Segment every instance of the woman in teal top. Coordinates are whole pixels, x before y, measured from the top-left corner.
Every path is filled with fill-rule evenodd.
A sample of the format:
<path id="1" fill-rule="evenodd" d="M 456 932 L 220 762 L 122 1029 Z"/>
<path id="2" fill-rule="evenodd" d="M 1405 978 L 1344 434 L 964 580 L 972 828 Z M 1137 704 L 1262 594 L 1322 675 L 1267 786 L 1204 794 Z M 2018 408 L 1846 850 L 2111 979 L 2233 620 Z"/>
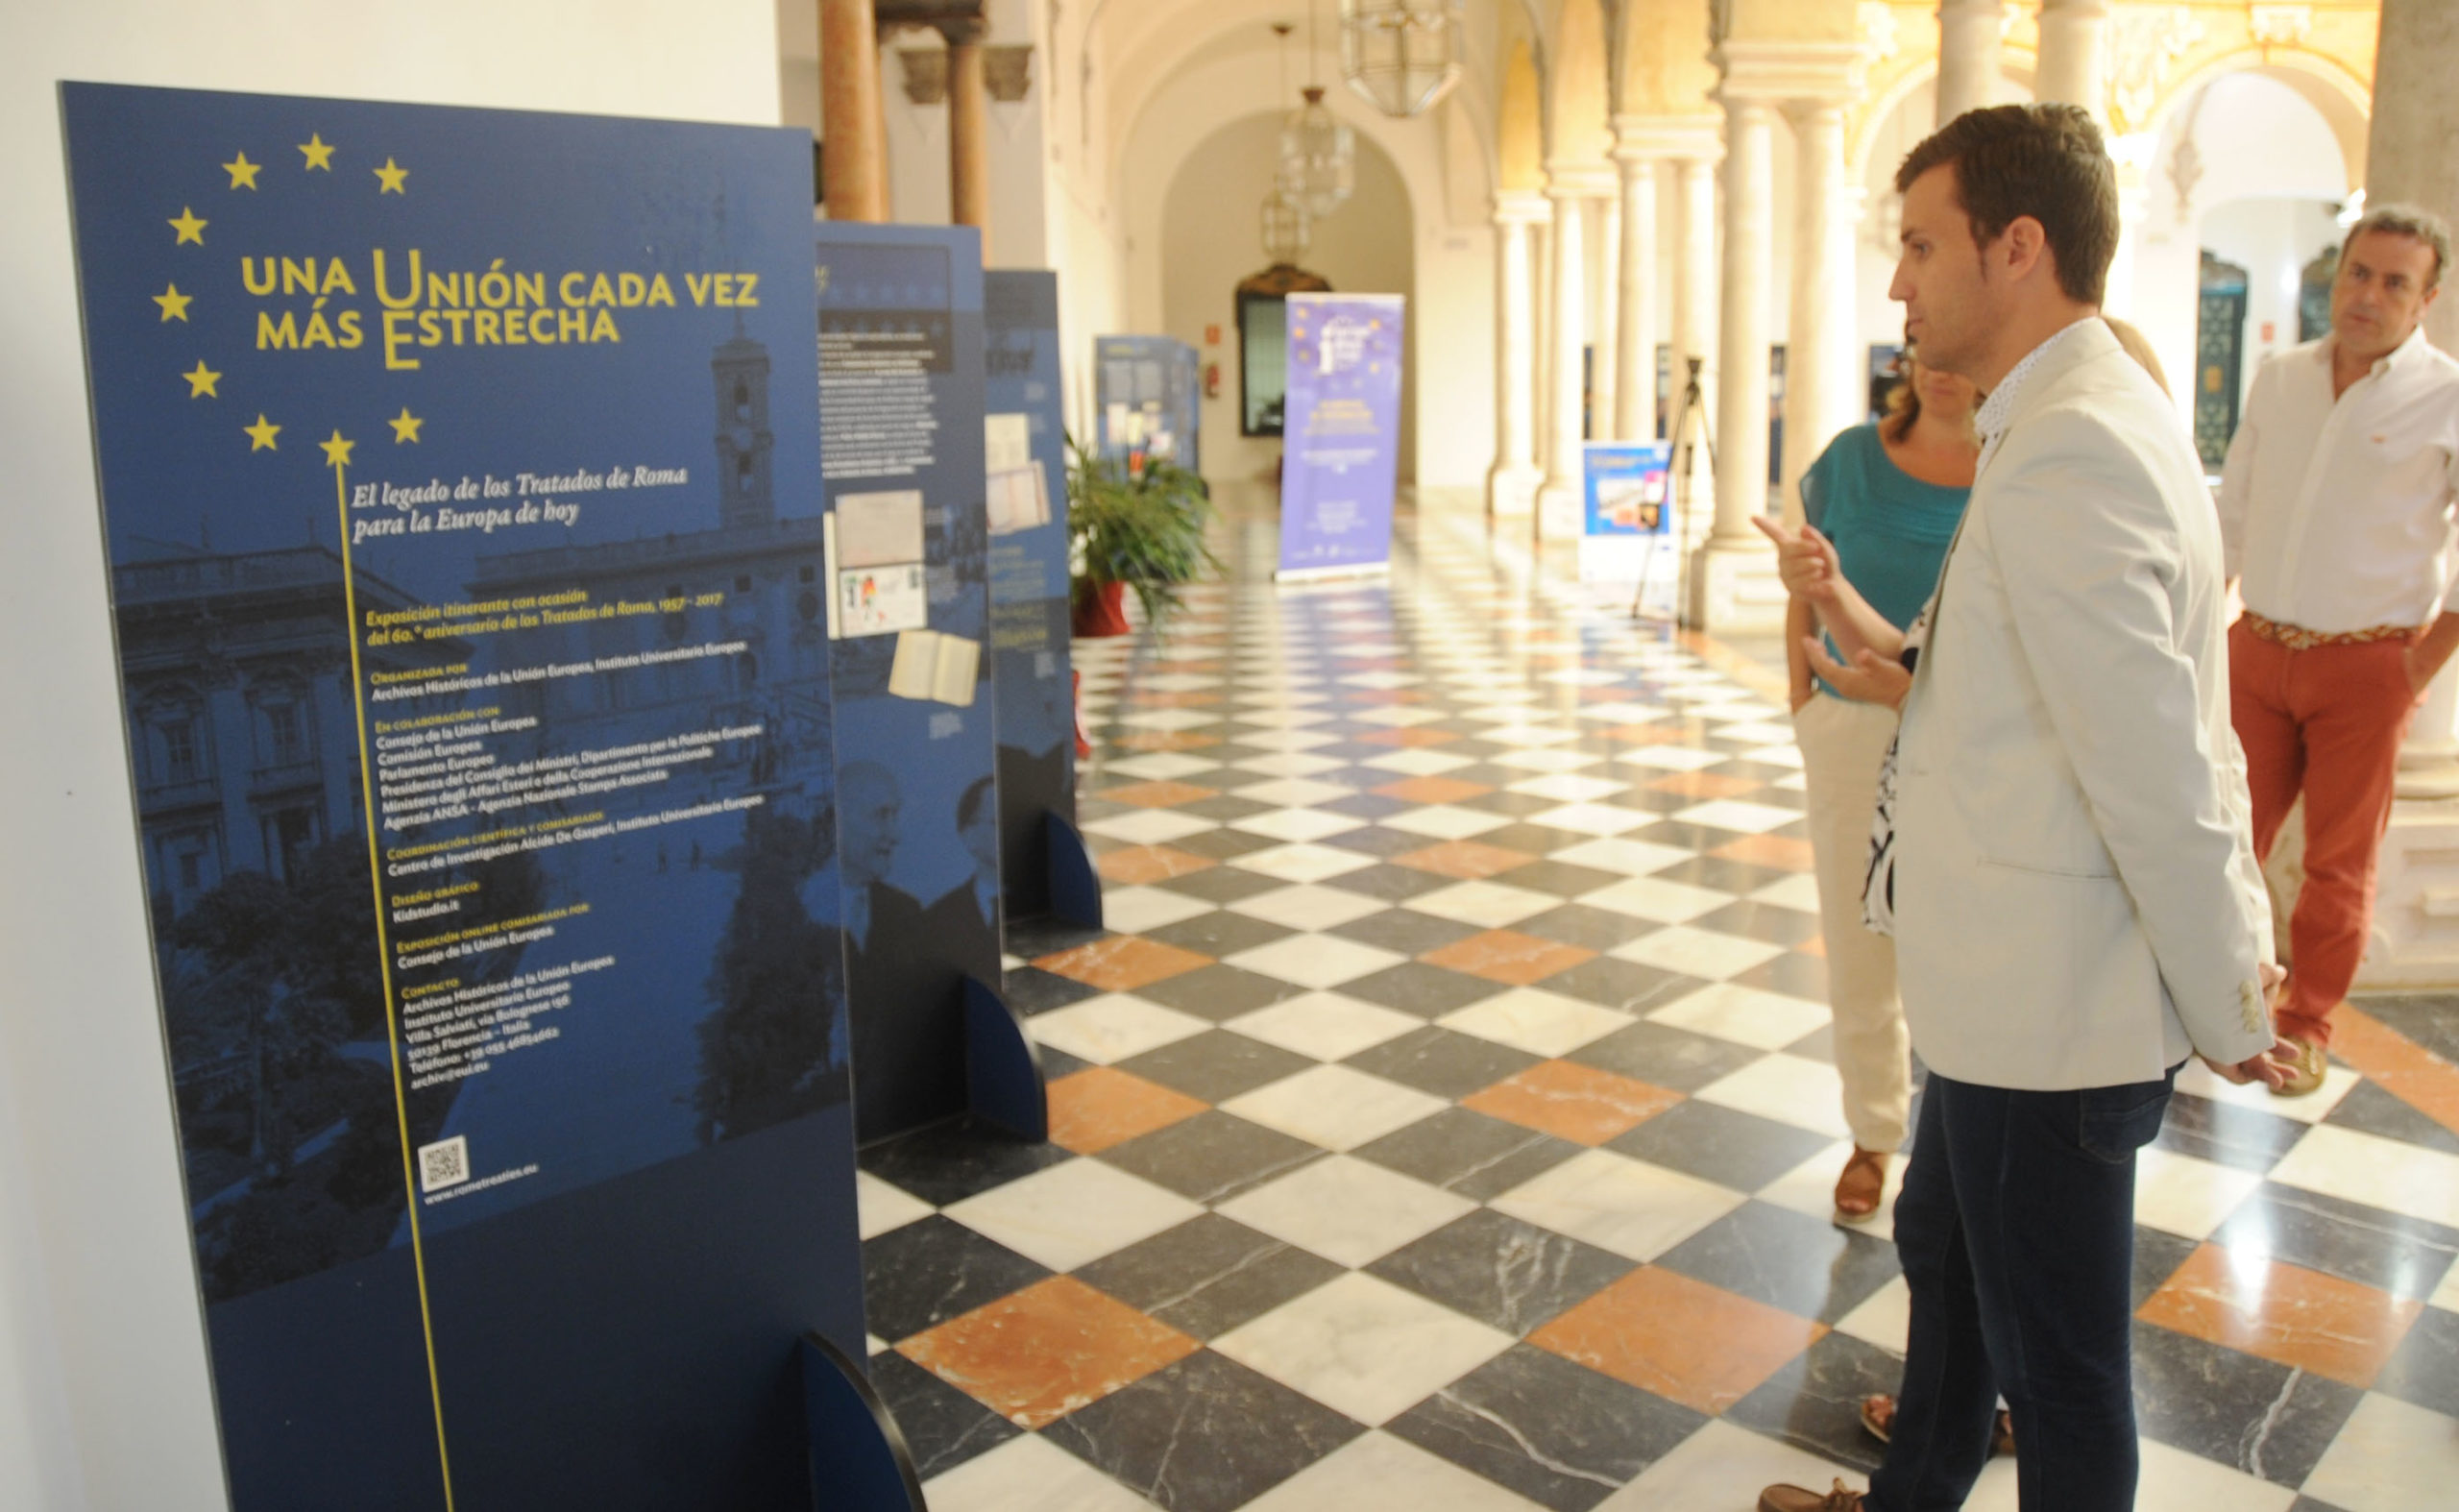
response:
<path id="1" fill-rule="evenodd" d="M 1880 767 L 1895 732 L 1897 714 L 1892 706 L 1853 700 L 1813 674 L 1803 640 L 1818 628 L 1811 604 L 1796 597 L 1789 606 L 1787 637 L 1795 727 L 1804 761 L 1809 820 L 1824 932 L 1836 1062 L 1854 1148 L 1835 1191 L 1837 1215 L 1847 1223 L 1866 1220 L 1878 1210 L 1891 1155 L 1904 1140 L 1909 1104 L 1909 1042 L 1897 995 L 1892 940 L 1863 927 L 1862 899 Z M 1980 448 L 1972 418 L 1978 397 L 1969 381 L 1907 361 L 1907 376 L 1889 396 L 1887 417 L 1840 433 L 1801 479 L 1807 522 L 1833 542 L 1841 576 L 1875 611 L 1900 629 L 1912 622 L 1932 595 L 1968 497 Z"/>

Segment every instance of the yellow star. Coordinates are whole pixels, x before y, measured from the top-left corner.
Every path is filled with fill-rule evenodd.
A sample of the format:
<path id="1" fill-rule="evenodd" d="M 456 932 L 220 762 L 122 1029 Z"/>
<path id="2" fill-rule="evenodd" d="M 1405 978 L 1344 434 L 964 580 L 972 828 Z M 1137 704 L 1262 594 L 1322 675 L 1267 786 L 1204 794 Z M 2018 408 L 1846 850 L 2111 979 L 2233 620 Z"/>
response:
<path id="1" fill-rule="evenodd" d="M 223 374 L 210 370 L 201 358 L 193 371 L 181 375 L 189 382 L 191 389 L 190 397 L 218 397 L 216 385 Z"/>
<path id="2" fill-rule="evenodd" d="M 251 451 L 265 450 L 278 450 L 276 436 L 282 427 L 268 421 L 264 414 L 260 412 L 255 425 L 243 427 L 243 432 L 252 438 Z"/>
<path id="3" fill-rule="evenodd" d="M 416 443 L 420 441 L 419 429 L 425 424 L 423 418 L 413 416 L 405 405 L 399 416 L 386 422 L 395 431 L 396 444 Z"/>
<path id="4" fill-rule="evenodd" d="M 330 172 L 330 159 L 334 150 L 333 146 L 322 142 L 320 134 L 312 134 L 309 142 L 297 145 L 305 158 L 304 167 L 309 170 L 320 169 Z"/>
<path id="5" fill-rule="evenodd" d="M 243 187 L 254 190 L 257 187 L 256 176 L 262 165 L 251 162 L 242 150 L 235 156 L 234 160 L 221 165 L 231 176 L 231 188 L 235 189 Z"/>
<path id="6" fill-rule="evenodd" d="M 177 232 L 176 245 L 191 243 L 203 245 L 202 232 L 209 222 L 195 216 L 191 208 L 183 207 L 183 215 L 167 222 Z"/>
<path id="7" fill-rule="evenodd" d="M 347 466 L 351 460 L 351 451 L 355 444 L 344 438 L 336 427 L 329 440 L 318 444 L 324 451 L 329 465 L 338 468 Z"/>
<path id="8" fill-rule="evenodd" d="M 380 182 L 379 194 L 386 193 L 405 194 L 405 182 L 408 170 L 401 168 L 389 155 L 384 167 L 372 170 Z"/>
<path id="9" fill-rule="evenodd" d="M 194 296 L 181 294 L 174 283 L 166 285 L 166 292 L 162 295 L 150 297 L 162 308 L 161 320 L 164 324 L 173 319 L 187 322 L 187 307 Z"/>

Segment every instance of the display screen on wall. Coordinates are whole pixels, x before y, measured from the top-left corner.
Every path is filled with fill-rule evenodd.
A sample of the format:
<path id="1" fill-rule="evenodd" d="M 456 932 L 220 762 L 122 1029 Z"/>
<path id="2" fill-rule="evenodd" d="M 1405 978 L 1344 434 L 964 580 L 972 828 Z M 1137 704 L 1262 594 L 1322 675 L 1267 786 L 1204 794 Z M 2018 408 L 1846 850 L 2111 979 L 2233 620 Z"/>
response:
<path id="1" fill-rule="evenodd" d="M 306 1507 L 808 1506 L 808 1474 L 787 1361 L 811 1328 L 860 1355 L 828 652 L 815 591 L 823 534 L 803 133 L 69 85 L 63 102 L 114 613 L 182 1157 L 231 1497 L 238 1512 Z"/>

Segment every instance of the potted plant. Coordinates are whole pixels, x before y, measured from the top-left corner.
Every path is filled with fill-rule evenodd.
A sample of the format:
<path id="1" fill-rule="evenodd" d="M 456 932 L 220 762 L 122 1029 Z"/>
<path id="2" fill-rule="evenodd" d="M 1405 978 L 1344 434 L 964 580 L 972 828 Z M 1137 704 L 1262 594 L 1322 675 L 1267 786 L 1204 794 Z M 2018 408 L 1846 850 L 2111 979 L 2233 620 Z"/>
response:
<path id="1" fill-rule="evenodd" d="M 1175 604 L 1178 587 L 1220 567 L 1204 537 L 1215 512 L 1206 484 L 1195 474 L 1159 457 L 1108 458 L 1088 451 L 1069 436 L 1068 525 L 1074 574 L 1072 593 L 1074 634 L 1086 637 L 1125 634 L 1130 627 L 1123 612 L 1124 592 L 1133 588 L 1149 623 L 1158 620 Z"/>

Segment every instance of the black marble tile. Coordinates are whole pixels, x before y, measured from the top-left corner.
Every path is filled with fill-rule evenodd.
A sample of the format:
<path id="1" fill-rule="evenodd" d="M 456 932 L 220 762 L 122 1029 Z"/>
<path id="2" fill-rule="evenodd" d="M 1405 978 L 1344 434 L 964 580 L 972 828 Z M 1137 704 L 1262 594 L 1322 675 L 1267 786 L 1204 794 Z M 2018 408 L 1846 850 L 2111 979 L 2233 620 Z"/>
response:
<path id="1" fill-rule="evenodd" d="M 874 1143 L 858 1151 L 859 1167 L 937 1206 L 943 1207 L 1075 1157 L 1056 1145 L 1028 1143 L 967 1115 Z"/>
<path id="2" fill-rule="evenodd" d="M 1761 1058 L 1761 1052 L 1728 1041 L 1664 1025 L 1642 1021 L 1570 1052 L 1565 1059 L 1688 1094 Z"/>
<path id="3" fill-rule="evenodd" d="M 1484 833 L 1473 838 L 1479 842 L 1521 850 L 1543 857 L 1596 838 L 1590 834 L 1560 829 L 1522 820 Z"/>
<path id="4" fill-rule="evenodd" d="M 1329 812 L 1373 821 L 1417 807 L 1408 800 L 1369 792 L 1360 792 L 1348 797 L 1330 800 L 1314 806 Z M 1316 780 L 1340 780 L 1340 772 L 1321 774 Z M 1378 779 L 1388 774 L 1376 773 Z"/>
<path id="5" fill-rule="evenodd" d="M 1709 855 L 1699 855 L 1649 873 L 1653 878 L 1726 891 L 1740 897 L 1784 879 L 1792 874 L 1782 869 Z"/>
<path id="6" fill-rule="evenodd" d="M 1488 1041 L 1430 1025 L 1350 1057 L 1345 1064 L 1441 1096 L 1458 1099 L 1538 1062 L 1540 1058 Z"/>
<path id="7" fill-rule="evenodd" d="M 1068 1006 L 1101 994 L 1101 988 L 1028 965 L 1005 971 L 1002 980 L 1002 996 L 1020 1015 L 1028 1017 Z"/>
<path id="8" fill-rule="evenodd" d="M 1453 1106 L 1353 1150 L 1354 1156 L 1482 1202 L 1512 1189 L 1581 1152 L 1582 1146 L 1464 1108 Z"/>
<path id="9" fill-rule="evenodd" d="M 1822 1004 L 1829 1001 L 1829 975 L 1825 959 L 1793 950 L 1789 950 L 1731 979 L 1735 984 L 1781 993 Z"/>
<path id="10" fill-rule="evenodd" d="M 906 1357 L 888 1351 L 868 1362 L 868 1378 L 889 1410 L 912 1451 L 919 1476 L 928 1480 L 1025 1431 L 995 1412 Z"/>
<path id="11" fill-rule="evenodd" d="M 2260 1254 L 2406 1298 L 2429 1296 L 2459 1255 L 2459 1232 L 2327 1195 L 2266 1182 L 2238 1207 L 2211 1237 L 2236 1254 Z"/>
<path id="12" fill-rule="evenodd" d="M 2396 1352 L 2375 1379 L 2373 1390 L 2451 1417 L 2459 1417 L 2459 1314 L 2430 1306 L 2423 1308 Z"/>
<path id="13" fill-rule="evenodd" d="M 1660 968 L 1600 955 L 1541 981 L 1540 988 L 1640 1016 L 1706 985 L 1701 981 Z"/>
<path id="14" fill-rule="evenodd" d="M 1830 1141 L 1822 1134 L 1714 1104 L 1688 1099 L 1616 1137 L 1605 1148 L 1745 1193 L 1758 1190 L 1828 1146 Z"/>
<path id="15" fill-rule="evenodd" d="M 1519 818 L 1563 806 L 1565 799 L 1498 790 L 1459 800 L 1459 807 Z M 1541 774 L 1510 768 L 1493 768 L 1498 771 L 1511 773 L 1501 778 L 1505 782 L 1517 781 Z M 1463 777 L 1470 782 L 1491 780 L 1477 777 Z"/>
<path id="16" fill-rule="evenodd" d="M 1383 863 L 1327 879 L 1324 884 L 1396 904 L 1430 891 L 1456 885 L 1459 879 L 1405 866 Z M 1431 846 L 1442 842 L 1429 837 L 1417 837 L 1423 846 Z"/>
<path id="17" fill-rule="evenodd" d="M 1761 1431 L 1865 1474 L 1876 1468 L 1887 1447 L 1864 1430 L 1860 1420 L 1861 1403 L 1868 1395 L 1898 1391 L 1903 1362 L 1885 1350 L 1846 1333 L 1829 1332 L 1724 1413 L 1724 1420 Z"/>
<path id="18" fill-rule="evenodd" d="M 1413 956 L 1441 948 L 1480 932 L 1478 927 L 1402 908 L 1393 908 L 1330 928 L 1325 933 Z"/>
<path id="19" fill-rule="evenodd" d="M 1522 932 L 1602 952 L 1665 927 L 1657 923 L 1609 910 L 1572 903 L 1537 915 L 1513 926 Z"/>
<path id="20" fill-rule="evenodd" d="M 2370 1079 L 2356 1084 L 2323 1120 L 2326 1124 L 2353 1129 L 2445 1153 L 2459 1154 L 2459 1135 Z"/>
<path id="21" fill-rule="evenodd" d="M 1707 1421 L 1700 1414 L 1522 1343 L 1391 1421 L 1386 1430 L 1557 1512 L 1586 1512 L 1678 1446 Z"/>
<path id="22" fill-rule="evenodd" d="M 2139 1309 L 2171 1279 L 2199 1247 L 2195 1241 L 2138 1225 L 2135 1229 L 2130 1283 L 2132 1307 Z"/>
<path id="23" fill-rule="evenodd" d="M 1297 933 L 1288 927 L 1225 909 L 1216 909 L 1209 913 L 1144 932 L 1143 938 L 1218 959 L 1239 951 L 1264 945 Z"/>
<path id="24" fill-rule="evenodd" d="M 1318 843 L 1376 857 L 1383 861 L 1420 849 L 1429 842 L 1425 837 L 1405 831 L 1370 824 L 1356 829 L 1327 837 Z"/>
<path id="25" fill-rule="evenodd" d="M 1659 1257 L 1658 1265 L 1792 1313 L 1834 1324 L 1901 1272 L 1893 1245 L 1814 1217 L 1753 1200 L 1722 1217 Z"/>
<path id="26" fill-rule="evenodd" d="M 1504 984 L 1420 962 L 1404 962 L 1341 985 L 1338 989 L 1342 994 L 1432 1019 L 1505 990 Z"/>
<path id="27" fill-rule="evenodd" d="M 2447 1061 L 2459 1062 L 2459 993 L 2417 993 L 2409 994 L 2367 995 L 2360 1006 L 2367 1013 Z"/>
<path id="28" fill-rule="evenodd" d="M 1206 1349 L 1050 1425 L 1043 1435 L 1170 1512 L 1232 1512 L 1364 1431 L 1361 1425 Z"/>
<path id="29" fill-rule="evenodd" d="M 1805 1059 L 1831 1064 L 1835 1062 L 1833 1036 L 1833 1023 L 1821 1026 L 1800 1039 L 1783 1047 L 1784 1053 Z"/>
<path id="30" fill-rule="evenodd" d="M 1320 1147 L 1213 1109 L 1101 1152 L 1100 1159 L 1198 1201 L 1217 1203 L 1296 1169 L 1327 1153 Z"/>
<path id="31" fill-rule="evenodd" d="M 1078 1270 L 1077 1278 L 1194 1337 L 1208 1341 L 1344 1274 L 1344 1267 L 1214 1213 L 1206 1213 Z"/>
<path id="32" fill-rule="evenodd" d="M 1217 963 L 1137 988 L 1135 995 L 1169 1008 L 1219 1022 L 1303 993 L 1303 988 L 1256 973 Z M 1286 883 L 1273 882 L 1272 888 L 1284 887 Z"/>
<path id="33" fill-rule="evenodd" d="M 2305 1134 L 2307 1126 L 2297 1121 L 2184 1092 L 2172 1095 L 2161 1131 L 2155 1142 L 2163 1149 L 2258 1174 L 2266 1173 Z"/>
<path id="34" fill-rule="evenodd" d="M 1227 1031 L 1214 1029 L 1119 1061 L 1118 1068 L 1215 1104 L 1303 1070 L 1317 1063 L 1308 1058 Z"/>
<path id="35" fill-rule="evenodd" d="M 2281 1485 L 2296 1487 L 2310 1474 L 2365 1394 L 2354 1388 L 2139 1321 L 2133 1327 L 2133 1376 L 2139 1428 L 2145 1436 Z"/>
<path id="36" fill-rule="evenodd" d="M 1236 901 L 1287 885 L 1284 881 L 1242 868 L 1224 866 L 1211 866 L 1199 870 L 1158 880 L 1151 885 L 1221 905 Z"/>
<path id="37" fill-rule="evenodd" d="M 1697 851 L 1703 851 L 1731 841 L 1736 837 L 1730 832 L 1668 818 L 1627 832 L 1619 838 Z M 1685 808 L 1694 800 L 1684 799 Z"/>
<path id="38" fill-rule="evenodd" d="M 1789 947 L 1795 946 L 1820 933 L 1820 921 L 1815 915 L 1745 899 L 1692 920 L 1692 927 L 1721 932 Z"/>
<path id="39" fill-rule="evenodd" d="M 939 1213 L 889 1231 L 862 1244 L 866 1325 L 871 1333 L 893 1344 L 1049 1277 L 1051 1271 Z"/>
<path id="40" fill-rule="evenodd" d="M 1171 805 L 1171 811 L 1229 823 L 1273 811 L 1278 806 L 1227 793 L 1216 796 Z"/>
<path id="41" fill-rule="evenodd" d="M 1103 929 L 1073 924 L 1052 915 L 1010 921 L 1007 925 L 1002 946 L 1005 952 L 1029 962 L 1106 938 L 1108 932 Z"/>
<path id="42" fill-rule="evenodd" d="M 2310 1496 L 2301 1495 L 2288 1507 L 2287 1512 L 2346 1512 L 2344 1509 Z"/>
<path id="43" fill-rule="evenodd" d="M 1644 785 L 1653 778 L 1642 775 L 1643 768 L 1627 768 L 1642 784 L 1606 796 L 1601 801 L 1617 807 L 1662 816 L 1671 814 L 1701 800 L 1681 793 L 1665 791 Z"/>
<path id="44" fill-rule="evenodd" d="M 1528 866 L 1514 868 L 1507 874 L 1510 885 L 1569 898 L 1585 895 L 1622 880 L 1620 873 L 1552 860 L 1542 860 Z"/>
<path id="45" fill-rule="evenodd" d="M 1522 1337 L 1636 1268 L 1636 1262 L 1482 1207 L 1390 1254 L 1367 1267 L 1369 1273 L 1431 1299 L 1504 1331 Z"/>
<path id="46" fill-rule="evenodd" d="M 1047 1044 L 1034 1043 L 1032 1047 L 1035 1058 L 1041 1070 L 1045 1085 L 1059 1081 L 1062 1078 L 1092 1067 L 1096 1062 L 1082 1060 Z"/>
<path id="47" fill-rule="evenodd" d="M 1218 861 L 1227 861 L 1284 842 L 1225 826 L 1176 839 L 1168 842 L 1168 847 Z"/>

